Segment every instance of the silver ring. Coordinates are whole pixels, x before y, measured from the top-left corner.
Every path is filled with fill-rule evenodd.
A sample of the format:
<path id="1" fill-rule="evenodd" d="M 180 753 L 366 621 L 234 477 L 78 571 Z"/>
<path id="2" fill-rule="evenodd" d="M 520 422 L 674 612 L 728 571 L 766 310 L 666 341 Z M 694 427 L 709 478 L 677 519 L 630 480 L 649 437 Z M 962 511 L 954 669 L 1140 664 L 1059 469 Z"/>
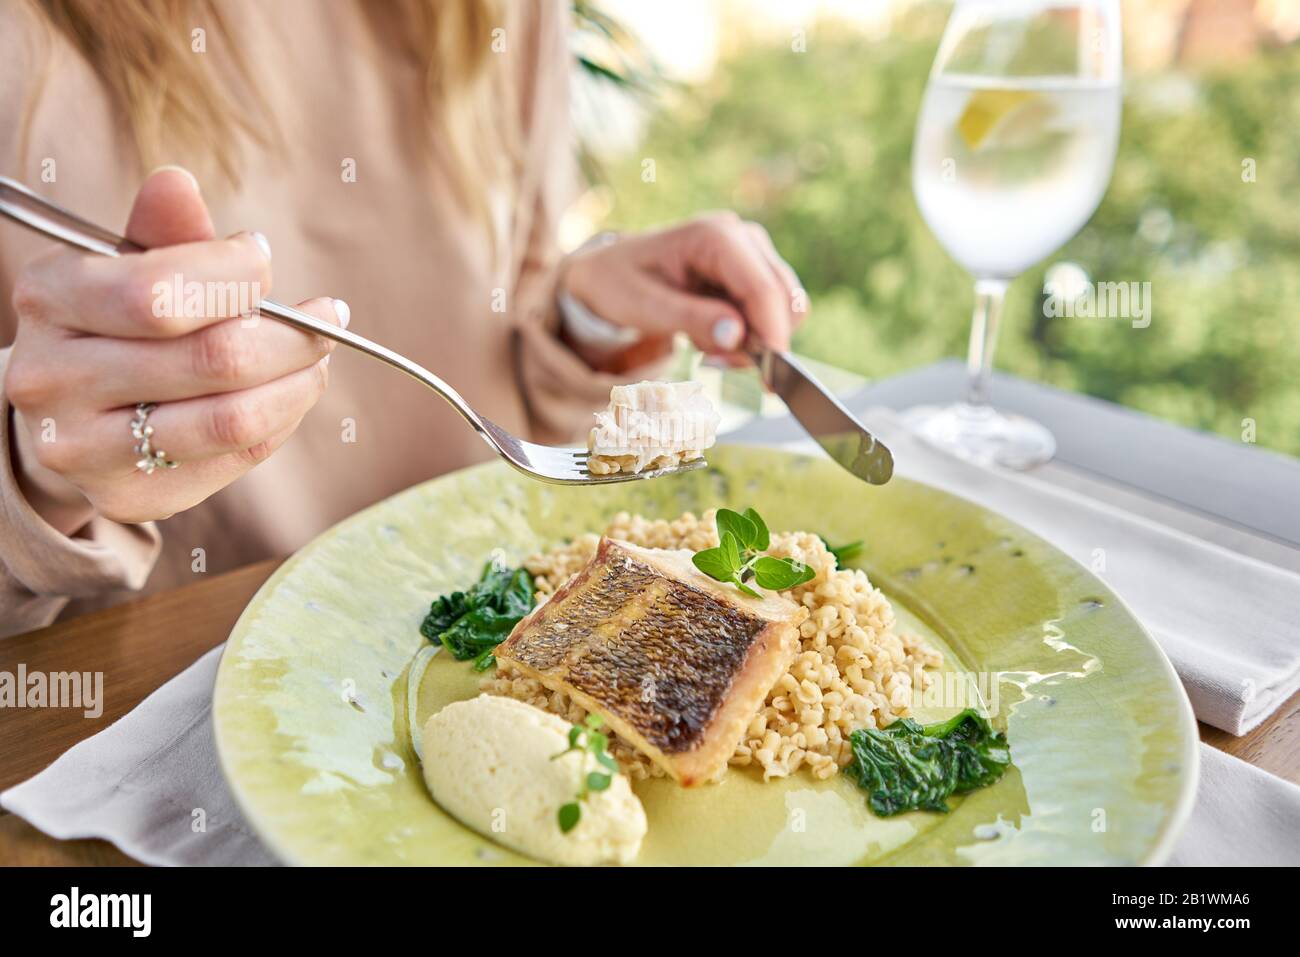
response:
<path id="1" fill-rule="evenodd" d="M 152 443 L 153 427 L 147 423 L 151 412 L 157 408 L 156 403 L 141 403 L 136 406 L 136 414 L 130 424 L 131 432 L 137 443 L 134 447 L 135 454 L 139 457 L 135 464 L 136 468 L 148 474 L 152 474 L 158 468 L 174 469 L 178 464 L 168 458 L 163 450 L 154 448 Z"/>

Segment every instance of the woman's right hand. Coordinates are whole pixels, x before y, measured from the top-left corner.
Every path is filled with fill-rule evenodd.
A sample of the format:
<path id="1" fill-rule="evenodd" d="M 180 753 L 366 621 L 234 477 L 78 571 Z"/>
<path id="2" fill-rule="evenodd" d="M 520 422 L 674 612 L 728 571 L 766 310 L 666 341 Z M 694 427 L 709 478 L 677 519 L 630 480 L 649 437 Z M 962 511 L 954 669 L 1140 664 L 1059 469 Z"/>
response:
<path id="1" fill-rule="evenodd" d="M 13 301 L 19 324 L 3 386 L 13 408 L 18 477 L 28 501 L 55 527 L 69 534 L 95 514 L 127 524 L 162 519 L 196 505 L 264 460 L 287 439 L 327 385 L 326 359 L 334 344 L 269 319 L 241 319 L 239 307 L 269 296 L 271 283 L 270 249 L 262 236 L 244 232 L 219 241 L 194 179 L 182 169 L 162 168 L 147 178 L 136 198 L 125 235 L 148 251 L 113 259 L 61 249 L 31 261 L 17 279 Z M 158 403 L 149 417 L 154 445 L 180 466 L 147 474 L 139 470 L 130 425 L 139 402 Z M 347 304 L 322 297 L 296 307 L 326 321 L 347 324 Z M 200 309 L 186 309 L 184 300 L 169 310 L 163 284 L 173 289 L 197 282 L 208 292 Z"/>

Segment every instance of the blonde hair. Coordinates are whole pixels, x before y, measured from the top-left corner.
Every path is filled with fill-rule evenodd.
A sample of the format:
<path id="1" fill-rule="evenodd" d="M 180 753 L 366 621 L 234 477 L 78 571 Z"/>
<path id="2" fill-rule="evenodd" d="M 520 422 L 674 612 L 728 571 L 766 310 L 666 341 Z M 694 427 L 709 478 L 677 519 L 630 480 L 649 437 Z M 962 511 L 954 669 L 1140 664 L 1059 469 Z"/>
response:
<path id="1" fill-rule="evenodd" d="M 122 112 L 144 169 L 177 159 L 201 159 L 200 147 L 233 185 L 239 182 L 239 158 L 232 134 L 238 132 L 267 149 L 282 144 L 269 104 L 256 88 L 254 74 L 236 44 L 228 44 L 242 91 L 220 82 L 205 57 L 194 56 L 190 48 L 191 28 L 198 14 L 216 35 L 230 36 L 215 0 L 131 0 L 122 3 L 99 0 L 26 0 L 50 30 L 61 35 L 89 62 Z M 380 5 L 358 0 L 373 29 L 383 30 L 423 67 L 428 148 L 443 155 L 455 194 L 474 216 L 490 226 L 485 187 L 507 175 L 516 155 L 515 83 L 492 63 L 491 42 L 504 14 L 502 0 L 390 0 Z M 39 82 L 24 120 L 24 145 Z M 177 142 L 193 156 L 167 155 Z"/>

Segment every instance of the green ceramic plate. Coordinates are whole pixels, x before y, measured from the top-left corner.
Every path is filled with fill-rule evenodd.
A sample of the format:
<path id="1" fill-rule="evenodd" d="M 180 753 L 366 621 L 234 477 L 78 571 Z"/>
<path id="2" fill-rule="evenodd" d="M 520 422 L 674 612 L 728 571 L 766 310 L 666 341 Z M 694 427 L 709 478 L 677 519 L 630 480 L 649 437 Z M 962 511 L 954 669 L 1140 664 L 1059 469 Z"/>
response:
<path id="1" fill-rule="evenodd" d="M 527 861 L 460 826 L 428 797 L 409 737 L 407 672 L 423 641 L 417 628 L 433 596 L 469 584 L 494 547 L 517 558 L 583 531 L 597 531 L 620 509 L 666 518 L 719 505 L 756 507 L 772 528 L 814 530 L 835 541 L 865 540 L 858 564 L 888 594 L 905 626 L 922 630 L 945 649 L 951 694 L 918 714 L 929 721 L 956 710 L 959 688 L 981 690 L 1008 735 L 1016 768 L 993 787 L 954 800 L 951 813 L 875 818 L 850 780 L 815 782 L 803 775 L 767 785 L 746 769 L 733 769 L 721 784 L 684 791 L 661 779 L 637 785 L 650 823 L 639 861 L 646 864 L 1131 864 L 1163 861 L 1190 809 L 1197 768 L 1195 727 L 1189 704 L 1166 658 L 1122 603 L 1086 570 L 1033 534 L 960 498 L 900 478 L 881 488 L 868 487 L 827 461 L 753 448 L 725 447 L 710 453 L 712 468 L 671 479 L 582 489 L 536 485 L 500 465 L 479 466 L 423 484 L 367 509 L 325 533 L 282 566 L 247 606 L 226 647 L 215 690 L 214 725 L 223 768 L 243 810 L 266 844 L 288 862 L 306 864 L 513 864 Z M 448 701 L 474 695 L 478 682 L 467 665 L 438 654 L 410 695 L 419 723 Z"/>

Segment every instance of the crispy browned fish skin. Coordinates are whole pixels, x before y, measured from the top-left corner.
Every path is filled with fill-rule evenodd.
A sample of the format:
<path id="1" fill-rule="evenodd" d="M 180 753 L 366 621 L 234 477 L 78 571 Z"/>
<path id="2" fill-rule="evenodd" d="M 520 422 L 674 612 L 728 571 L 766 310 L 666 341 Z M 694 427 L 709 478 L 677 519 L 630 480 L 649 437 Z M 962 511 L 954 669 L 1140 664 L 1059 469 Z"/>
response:
<path id="1" fill-rule="evenodd" d="M 703 576 L 692 564 L 690 551 L 651 550 L 603 537 L 595 555 L 586 567 L 518 625 L 496 651 L 497 660 L 509 662 L 550 689 L 567 693 L 582 707 L 603 717 L 614 731 L 650 757 L 683 786 L 693 786 L 721 772 L 770 689 L 787 668 L 798 646 L 798 624 L 807 616 L 807 610 L 775 594 L 757 600 Z"/>

